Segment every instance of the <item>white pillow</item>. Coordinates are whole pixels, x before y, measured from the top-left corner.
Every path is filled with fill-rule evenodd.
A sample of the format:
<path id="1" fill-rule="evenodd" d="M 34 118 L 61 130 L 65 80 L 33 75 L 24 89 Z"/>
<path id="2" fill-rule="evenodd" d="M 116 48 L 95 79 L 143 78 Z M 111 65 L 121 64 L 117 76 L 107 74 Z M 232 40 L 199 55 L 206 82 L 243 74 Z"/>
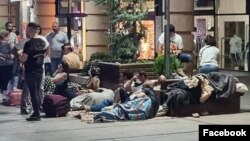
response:
<path id="1" fill-rule="evenodd" d="M 246 85 L 242 83 L 236 83 L 236 92 L 241 93 L 249 92 L 248 91 L 248 89 Z"/>

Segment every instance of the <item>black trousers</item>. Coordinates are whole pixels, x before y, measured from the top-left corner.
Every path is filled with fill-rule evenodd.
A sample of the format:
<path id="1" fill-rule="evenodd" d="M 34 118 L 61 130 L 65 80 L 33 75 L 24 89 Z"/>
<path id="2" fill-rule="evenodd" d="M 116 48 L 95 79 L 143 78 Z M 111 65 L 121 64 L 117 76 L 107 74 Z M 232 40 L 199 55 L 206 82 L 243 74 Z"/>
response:
<path id="1" fill-rule="evenodd" d="M 43 74 L 41 73 L 25 73 L 25 81 L 29 90 L 32 104 L 34 112 L 35 115 L 40 116 L 39 109 L 41 105 L 40 90 L 42 79 Z"/>

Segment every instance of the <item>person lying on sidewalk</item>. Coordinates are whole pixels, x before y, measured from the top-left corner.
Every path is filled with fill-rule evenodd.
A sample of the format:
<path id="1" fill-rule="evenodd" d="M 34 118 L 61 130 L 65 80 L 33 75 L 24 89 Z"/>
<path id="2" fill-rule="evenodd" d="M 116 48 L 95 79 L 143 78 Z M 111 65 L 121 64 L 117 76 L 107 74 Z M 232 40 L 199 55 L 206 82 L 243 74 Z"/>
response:
<path id="1" fill-rule="evenodd" d="M 80 114 L 81 120 L 89 123 L 98 122 L 112 122 L 116 121 L 137 120 L 144 120 L 149 119 L 155 117 L 159 107 L 159 100 L 158 98 L 151 89 L 147 88 L 144 88 L 134 96 L 133 95 L 133 99 L 131 99 L 123 103 L 119 103 L 112 109 L 106 111 L 102 111 L 98 113 L 82 113 Z"/>
<path id="2" fill-rule="evenodd" d="M 141 69 L 141 71 L 134 73 L 133 77 L 131 78 L 126 82 L 125 82 L 124 86 L 119 87 L 115 92 L 115 95 L 113 100 L 104 100 L 102 103 L 89 106 L 88 105 L 84 105 L 79 108 L 75 109 L 73 107 L 73 110 L 83 110 L 95 112 L 98 112 L 102 110 L 108 110 L 113 109 L 114 106 L 118 104 L 116 103 L 124 103 L 133 99 L 141 94 L 143 88 L 147 88 L 154 89 L 152 88 L 160 84 L 161 82 L 166 80 L 166 77 L 162 75 L 156 80 L 148 80 L 145 71 L 142 71 Z"/>

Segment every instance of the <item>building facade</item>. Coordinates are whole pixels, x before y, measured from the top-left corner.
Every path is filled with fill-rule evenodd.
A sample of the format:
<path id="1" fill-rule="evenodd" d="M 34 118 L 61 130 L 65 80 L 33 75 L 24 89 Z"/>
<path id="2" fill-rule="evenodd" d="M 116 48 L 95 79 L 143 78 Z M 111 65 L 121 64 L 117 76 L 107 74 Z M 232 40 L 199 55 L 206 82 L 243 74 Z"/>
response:
<path id="1" fill-rule="evenodd" d="M 249 0 L 170 0 L 170 23 L 174 24 L 176 28 L 176 32 L 182 36 L 184 40 L 184 51 L 193 54 L 195 64 L 198 64 L 197 59 L 199 50 L 202 46 L 202 39 L 208 34 L 213 34 L 216 38 L 218 47 L 221 51 L 220 62 L 220 67 L 223 69 L 234 69 L 242 71 L 249 71 L 248 67 L 249 65 L 248 61 L 249 59 L 247 43 L 249 42 Z M 87 61 L 90 57 L 92 53 L 99 52 L 109 52 L 108 42 L 105 36 L 110 27 L 109 22 L 109 18 L 105 15 L 104 10 L 105 7 L 100 6 L 96 6 L 94 2 L 90 0 L 24 0 L 11 2 L 11 7 L 8 3 L 8 0 L 0 0 L 0 18 L 1 24 L 10 18 L 17 25 L 19 30 L 22 31 L 25 29 L 25 25 L 30 21 L 34 21 L 38 23 L 42 26 L 44 35 L 51 31 L 51 23 L 55 21 L 59 22 L 62 30 L 68 33 L 72 38 L 72 42 L 73 42 L 81 47 L 80 53 L 84 61 Z M 148 0 L 147 5 L 149 9 L 149 15 L 143 21 L 144 25 L 148 28 L 147 34 L 148 32 L 147 40 L 141 43 L 140 50 L 142 52 L 141 59 L 153 59 L 156 51 L 157 51 L 157 40 L 159 36 L 164 29 L 164 2 L 167 0 Z M 242 39 L 239 62 L 237 65 L 233 64 L 233 57 L 230 53 L 230 40 L 233 34 L 238 36 Z M 60 6 L 61 14 L 58 14 L 58 8 L 56 4 Z M 65 11 L 66 6 L 71 10 Z M 72 37 L 79 36 L 81 38 L 74 38 Z M 8 10 L 10 6 L 12 10 Z M 69 15 L 66 14 L 62 12 L 68 13 Z"/>

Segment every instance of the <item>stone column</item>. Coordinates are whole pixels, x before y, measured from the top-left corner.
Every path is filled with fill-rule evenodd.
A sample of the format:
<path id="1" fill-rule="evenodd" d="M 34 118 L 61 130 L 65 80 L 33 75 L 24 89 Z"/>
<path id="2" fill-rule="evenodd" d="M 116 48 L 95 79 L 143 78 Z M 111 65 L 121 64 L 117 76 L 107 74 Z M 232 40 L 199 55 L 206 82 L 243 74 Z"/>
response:
<path id="1" fill-rule="evenodd" d="M 194 17 L 193 13 L 194 9 L 194 0 L 170 0 L 170 23 L 174 25 L 176 30 L 176 33 L 180 34 L 182 36 L 184 44 L 184 52 L 186 52 L 192 54 L 194 49 L 193 36 L 191 33 L 193 31 L 194 23 Z M 184 64 L 184 69 L 185 71 L 188 75 L 192 75 L 194 65 L 191 63 L 185 64 L 187 63 Z"/>
<path id="2" fill-rule="evenodd" d="M 38 23 L 42 27 L 43 33 L 41 34 L 45 35 L 52 30 L 52 26 L 51 28 L 52 23 L 56 21 L 55 12 L 55 0 L 37 0 L 34 6 L 34 21 Z"/>
<path id="3" fill-rule="evenodd" d="M 170 20 L 171 24 L 175 25 L 176 31 L 179 34 L 183 37 L 184 43 L 184 51 L 193 51 L 194 47 L 193 39 L 193 35 L 190 33 L 193 31 L 194 23 L 194 17 L 193 13 L 194 9 L 194 0 L 170 0 Z"/>

